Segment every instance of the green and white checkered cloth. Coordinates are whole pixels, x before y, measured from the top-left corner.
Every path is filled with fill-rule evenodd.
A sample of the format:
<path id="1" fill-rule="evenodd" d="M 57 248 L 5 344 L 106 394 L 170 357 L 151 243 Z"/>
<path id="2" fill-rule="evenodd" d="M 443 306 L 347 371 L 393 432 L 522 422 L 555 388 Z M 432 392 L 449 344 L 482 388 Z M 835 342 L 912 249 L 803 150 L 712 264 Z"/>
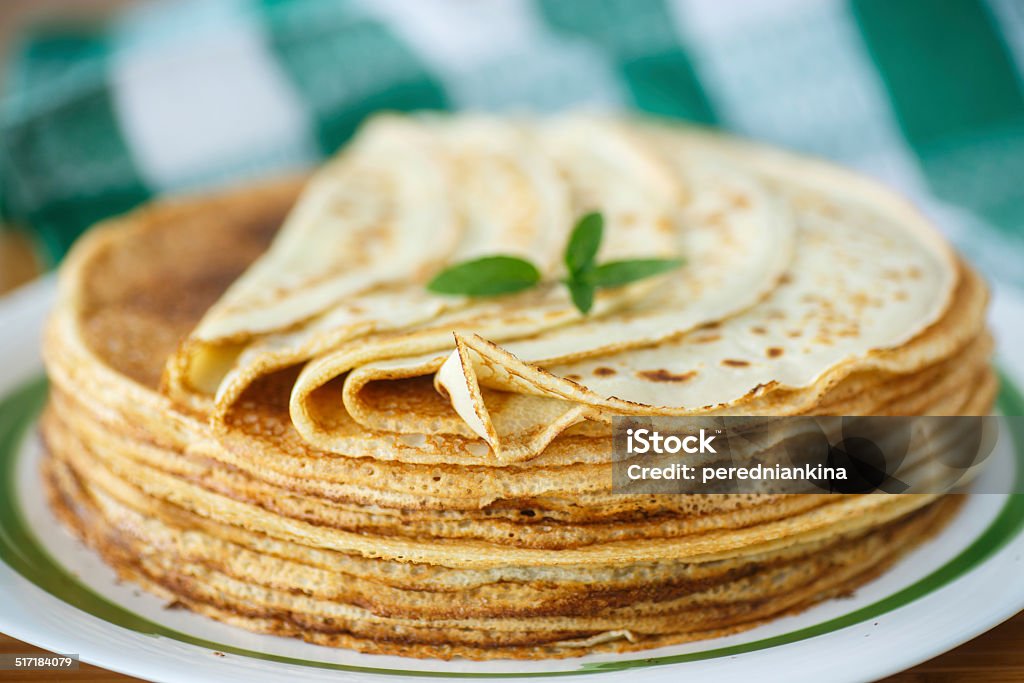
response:
<path id="1" fill-rule="evenodd" d="M 573 107 L 636 109 L 709 124 L 840 161 L 879 177 L 937 212 L 953 238 L 990 272 L 1024 285 L 1024 108 L 1024 0 L 199 0 L 142 5 L 102 27 L 45 27 L 25 36 L 11 61 L 0 123 L 0 205 L 7 221 L 34 229 L 56 260 L 75 236 L 96 220 L 127 209 L 155 195 L 309 165 L 342 145 L 364 117 L 380 109 L 558 110 Z"/>

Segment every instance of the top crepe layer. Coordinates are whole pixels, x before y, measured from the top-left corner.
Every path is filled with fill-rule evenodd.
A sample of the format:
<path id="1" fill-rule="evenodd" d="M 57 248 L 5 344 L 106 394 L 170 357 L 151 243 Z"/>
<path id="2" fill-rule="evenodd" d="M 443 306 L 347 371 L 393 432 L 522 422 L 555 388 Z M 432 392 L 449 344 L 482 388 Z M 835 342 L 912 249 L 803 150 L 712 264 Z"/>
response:
<path id="1" fill-rule="evenodd" d="M 305 364 L 291 386 L 290 417 L 302 438 L 315 448 L 340 454 L 422 462 L 512 464 L 557 451 L 565 440 L 607 446 L 608 421 L 615 414 L 688 415 L 717 413 L 786 414 L 811 412 L 826 389 L 846 376 L 872 371 L 904 373 L 935 363 L 966 343 L 952 326 L 941 326 L 956 295 L 969 312 L 984 309 L 983 287 L 962 282 L 960 266 L 946 244 L 910 205 L 876 184 L 823 163 L 709 133 L 650 121 L 624 121 L 575 115 L 538 120 L 512 120 L 471 116 L 378 117 L 310 181 L 269 248 L 215 303 L 166 365 L 164 387 L 175 401 L 211 413 L 215 422 L 229 423 L 244 392 L 280 370 Z M 436 296 L 424 284 L 443 266 L 485 254 L 512 253 L 537 262 L 547 281 L 558 281 L 567 234 L 578 215 L 594 209 L 604 213 L 607 233 L 598 259 L 683 256 L 687 264 L 675 272 L 619 289 L 600 291 L 592 314 L 581 316 L 560 284 L 491 300 Z"/>

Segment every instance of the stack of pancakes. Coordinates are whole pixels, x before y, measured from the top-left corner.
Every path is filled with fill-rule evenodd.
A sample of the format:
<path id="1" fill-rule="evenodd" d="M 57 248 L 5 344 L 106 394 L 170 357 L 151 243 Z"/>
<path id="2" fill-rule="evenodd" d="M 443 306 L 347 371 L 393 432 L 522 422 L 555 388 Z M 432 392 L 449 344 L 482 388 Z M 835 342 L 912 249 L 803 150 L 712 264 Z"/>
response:
<path id="1" fill-rule="evenodd" d="M 41 426 L 47 452 L 43 474 L 57 515 L 124 577 L 196 612 L 246 628 L 359 651 L 425 657 L 536 658 L 649 648 L 732 633 L 850 591 L 875 576 L 949 519 L 957 497 L 930 495 L 625 495 L 611 492 L 611 415 L 987 415 L 997 393 L 984 317 L 987 293 L 978 276 L 906 204 L 867 181 L 824 164 L 734 140 L 664 124 L 574 117 L 526 121 L 457 116 L 379 119 L 309 181 L 285 181 L 152 205 L 92 230 L 66 261 L 44 348 L 52 395 Z M 557 281 L 566 237 L 575 216 L 597 208 L 608 223 L 600 259 L 680 255 L 688 261 L 679 271 L 600 294 L 591 315 L 578 313 Z M 487 253 L 515 253 L 535 261 L 551 285 L 495 299 L 436 297 L 423 286 L 440 267 Z"/>

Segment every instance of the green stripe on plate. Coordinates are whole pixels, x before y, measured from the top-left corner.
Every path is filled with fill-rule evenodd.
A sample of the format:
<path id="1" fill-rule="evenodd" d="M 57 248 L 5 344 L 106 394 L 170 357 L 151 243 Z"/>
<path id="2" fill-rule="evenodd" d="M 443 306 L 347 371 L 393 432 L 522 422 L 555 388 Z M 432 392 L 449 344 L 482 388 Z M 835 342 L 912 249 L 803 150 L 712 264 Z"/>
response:
<path id="1" fill-rule="evenodd" d="M 1011 495 L 993 522 L 960 554 L 921 580 L 883 599 L 844 615 L 788 633 L 743 644 L 675 655 L 583 664 L 574 670 L 528 674 L 510 673 L 435 672 L 348 665 L 308 660 L 254 651 L 196 637 L 161 625 L 111 602 L 83 584 L 46 552 L 26 524 L 19 507 L 19 493 L 16 489 L 16 468 L 23 438 L 46 401 L 46 381 L 41 379 L 20 388 L 0 402 L 0 531 L 0 559 L 28 580 L 58 599 L 105 621 L 143 634 L 160 636 L 221 652 L 292 665 L 364 673 L 429 677 L 474 678 L 547 677 L 607 672 L 728 657 L 787 644 L 825 634 L 872 619 L 910 603 L 946 585 L 982 563 L 1019 534 L 1024 526 L 1024 495 Z M 1024 415 L 1024 399 L 1004 376 L 998 403 L 1004 415 Z M 1024 481 L 1024 432 L 1014 420 L 1012 436 L 1017 458 L 1016 474 L 1018 491 Z"/>
<path id="2" fill-rule="evenodd" d="M 317 139 L 322 153 L 329 156 L 346 142 L 365 118 L 380 111 L 410 111 L 424 109 L 445 109 L 448 103 L 446 94 L 439 81 L 419 58 L 383 24 L 366 17 L 349 3 L 295 2 L 284 3 L 279 0 L 262 0 L 264 22 L 270 47 L 313 115 Z"/>
<path id="3" fill-rule="evenodd" d="M 540 13 L 553 30 L 588 39 L 601 50 L 609 52 L 619 68 L 636 106 L 646 112 L 708 124 L 717 120 L 711 105 L 687 52 L 674 28 L 674 21 L 664 0 L 539 0 Z"/>

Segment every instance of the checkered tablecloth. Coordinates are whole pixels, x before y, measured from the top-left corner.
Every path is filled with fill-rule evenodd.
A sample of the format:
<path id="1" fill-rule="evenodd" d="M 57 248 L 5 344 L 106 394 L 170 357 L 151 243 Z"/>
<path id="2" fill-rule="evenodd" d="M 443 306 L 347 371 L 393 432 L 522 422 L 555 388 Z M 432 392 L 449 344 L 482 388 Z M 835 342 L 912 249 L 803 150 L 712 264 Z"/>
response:
<path id="1" fill-rule="evenodd" d="M 932 196 L 960 209 L 940 208 L 948 232 L 988 272 L 1021 285 L 1024 275 L 1024 0 L 194 0 L 143 5 L 101 26 L 42 26 L 21 35 L 7 75 L 0 124 L 0 208 L 8 222 L 33 229 L 55 261 L 82 230 L 102 217 L 126 210 L 152 196 L 310 165 L 339 147 L 366 116 L 379 109 L 477 109 L 503 111 L 549 111 L 577 107 L 639 110 L 709 124 L 833 159 L 866 171 L 928 205 Z"/>

